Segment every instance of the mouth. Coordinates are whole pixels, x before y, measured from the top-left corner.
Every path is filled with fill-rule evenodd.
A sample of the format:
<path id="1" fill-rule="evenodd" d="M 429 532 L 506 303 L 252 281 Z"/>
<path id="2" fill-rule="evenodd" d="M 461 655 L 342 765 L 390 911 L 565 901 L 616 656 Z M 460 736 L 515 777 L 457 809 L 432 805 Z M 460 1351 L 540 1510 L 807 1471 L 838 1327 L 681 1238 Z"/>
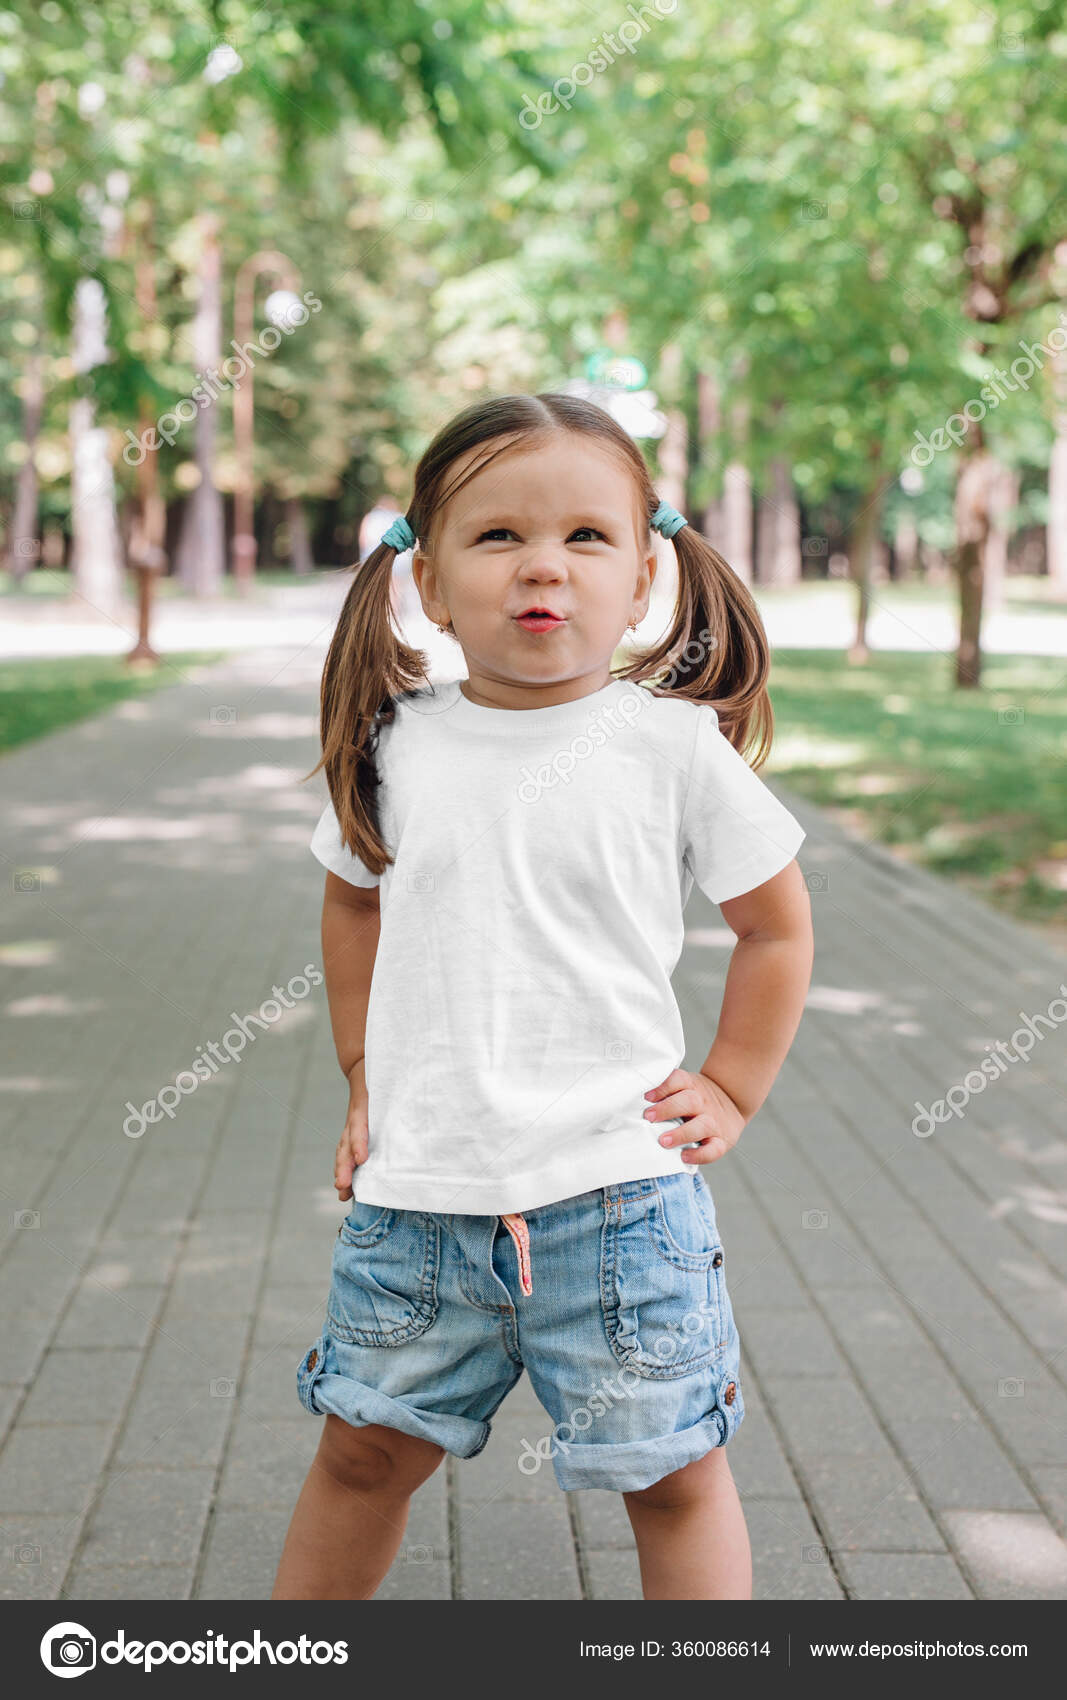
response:
<path id="1" fill-rule="evenodd" d="M 566 623 L 565 618 L 546 608 L 532 607 L 514 618 L 517 625 L 530 632 L 541 633 L 556 629 Z"/>

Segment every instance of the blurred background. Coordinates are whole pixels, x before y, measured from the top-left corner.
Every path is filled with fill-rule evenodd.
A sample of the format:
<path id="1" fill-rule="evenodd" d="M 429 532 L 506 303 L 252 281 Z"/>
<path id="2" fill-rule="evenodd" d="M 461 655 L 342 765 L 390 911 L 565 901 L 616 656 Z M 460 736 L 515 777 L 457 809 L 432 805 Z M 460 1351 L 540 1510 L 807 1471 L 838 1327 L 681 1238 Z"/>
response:
<path id="1" fill-rule="evenodd" d="M 965 883 L 1024 921 L 1067 939 L 1064 677 L 1067 652 L 1067 32 L 1058 6 L 1030 1 L 871 3 L 845 25 L 834 0 L 729 6 L 713 0 L 598 6 L 543 0 L 413 0 L 36 4 L 0 12 L 3 205 L 0 244 L 0 739 L 7 748 L 176 678 L 203 659 L 280 640 L 324 651 L 353 566 L 410 500 L 412 466 L 439 425 L 473 399 L 510 390 L 573 390 L 607 406 L 641 444 L 659 486 L 755 589 L 775 650 L 773 771 L 858 833 Z M 460 652 L 421 617 L 406 557 L 396 567 L 396 620 L 439 678 L 463 673 Z M 672 586 L 670 546 L 639 643 L 665 625 Z"/>
<path id="2" fill-rule="evenodd" d="M 438 427 L 473 400 L 511 391 L 569 390 L 608 408 L 642 448 L 657 485 L 753 587 L 773 648 L 774 747 L 763 773 L 801 820 L 818 950 L 803 1023 L 768 1105 L 710 1182 L 729 1243 L 748 1414 L 731 1452 L 751 1534 L 756 1599 L 1063 1599 L 1067 1593 L 1067 1274 L 1062 1048 L 1067 999 L 1067 26 L 1056 0 L 749 0 L 167 0 L 0 0 L 0 754 L 4 1061 L 0 1068 L 0 1598 L 265 1600 L 319 1429 L 296 1400 L 296 1369 L 318 1334 L 339 1209 L 330 1169 L 347 1099 L 322 991 L 310 996 L 323 878 L 307 847 L 326 798 L 317 715 L 323 661 L 354 569 L 411 497 L 413 467 Z M 639 1599 L 642 1583 L 619 1496 L 562 1493 L 520 1463 L 550 1422 L 525 1381 L 499 1414 L 484 1457 L 450 1461 L 421 1487 L 383 1598 Z M 694 892 L 676 981 L 694 1069 L 704 1054 L 736 936 Z M 395 564 L 394 619 L 437 681 L 464 676 L 462 651 L 422 617 L 406 556 Z M 659 637 L 671 611 L 673 546 L 656 539 L 661 565 L 649 614 L 615 660 Z"/>

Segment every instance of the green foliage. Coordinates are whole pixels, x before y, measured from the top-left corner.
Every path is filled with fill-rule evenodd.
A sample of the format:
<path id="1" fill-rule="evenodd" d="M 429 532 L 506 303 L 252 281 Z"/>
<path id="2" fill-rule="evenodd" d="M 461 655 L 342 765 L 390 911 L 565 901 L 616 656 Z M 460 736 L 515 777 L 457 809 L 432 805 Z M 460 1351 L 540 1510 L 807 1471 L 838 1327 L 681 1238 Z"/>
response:
<path id="1" fill-rule="evenodd" d="M 72 294 L 80 277 L 99 277 L 108 298 L 110 357 L 84 380 L 115 435 L 117 476 L 129 492 L 134 474 L 118 457 L 126 435 L 188 395 L 197 375 L 188 333 L 196 302 L 201 213 L 220 218 L 228 342 L 235 271 L 251 252 L 281 248 L 323 308 L 255 371 L 259 485 L 334 505 L 345 524 L 379 485 L 406 496 L 412 458 L 443 418 L 474 397 L 511 388 L 550 388 L 577 374 L 616 310 L 663 399 L 686 410 L 696 439 L 696 373 L 713 374 L 726 412 L 744 403 L 748 437 L 703 443 L 691 488 L 699 500 L 719 493 L 724 463 L 740 451 L 761 488 L 773 457 L 785 455 L 808 507 L 851 493 L 860 507 L 878 474 L 904 471 L 916 435 L 937 429 L 1016 356 L 1020 339 L 1046 338 L 1067 288 L 1061 146 L 1067 119 L 1067 30 L 1040 0 L 995 0 L 978 11 L 958 0 L 877 7 L 844 25 L 836 0 L 795 0 L 743 10 L 712 0 L 637 25 L 547 0 L 371 0 L 356 8 L 336 0 L 18 1 L 0 15 L 0 196 L 10 213 L 0 238 L 0 348 L 0 507 L 11 501 L 28 355 L 42 352 L 48 401 L 41 442 L 42 501 L 61 507 L 70 465 L 65 446 Z M 1005 395 L 984 422 L 992 451 L 1018 467 L 1047 466 L 1052 431 L 1047 383 L 1042 377 Z M 954 451 L 924 469 L 922 490 L 888 500 L 914 502 L 921 536 L 949 547 Z M 158 457 L 166 495 L 189 488 L 192 423 Z M 230 393 L 219 396 L 218 484 L 231 485 Z M 137 299 L 147 266 L 158 306 L 148 321 Z M 680 381 L 673 389 L 660 353 L 681 349 Z M 978 260 L 970 236 L 980 219 L 985 246 Z"/>
<path id="2" fill-rule="evenodd" d="M 0 504 L 21 461 L 21 415 L 12 395 L 24 390 L 26 353 L 32 346 L 47 350 L 47 407 L 38 457 L 43 494 L 68 479 L 67 413 L 73 393 L 90 393 L 115 436 L 117 477 L 131 491 L 135 474 L 118 456 L 145 417 L 156 418 L 189 395 L 198 377 L 189 338 L 199 263 L 198 213 L 214 211 L 221 224 L 228 345 L 233 275 L 250 252 L 279 248 L 297 261 L 323 309 L 256 370 L 257 470 L 283 496 L 339 497 L 347 468 L 367 463 L 366 442 L 377 439 L 366 484 L 379 484 L 414 445 L 425 391 L 404 370 L 408 357 L 434 360 L 425 276 L 436 225 L 424 240 L 412 176 L 451 170 L 473 183 L 507 158 L 540 172 L 553 163 L 513 119 L 534 63 L 501 5 L 313 4 L 131 0 L 111 6 L 46 0 L 0 14 L 0 68 L 9 120 L 0 145 L 0 192 L 10 220 L 0 236 L 0 292 L 36 301 L 32 342 L 0 328 L 0 369 L 12 377 L 0 415 Z M 83 376 L 70 369 L 69 346 L 74 289 L 84 277 L 99 278 L 107 298 L 109 358 Z M 158 456 L 166 495 L 187 489 L 192 422 Z M 232 391 L 216 401 L 221 428 L 218 481 L 225 490 L 234 475 L 228 436 Z M 146 266 L 153 275 L 157 312 L 147 319 L 137 293 Z"/>
<path id="3" fill-rule="evenodd" d="M 191 669 L 221 658 L 217 652 L 169 653 L 163 665 L 150 672 L 133 672 L 122 658 L 113 656 L 83 656 L 0 662 L 0 751 L 11 749 L 32 739 L 97 714 L 118 701 L 181 681 Z"/>

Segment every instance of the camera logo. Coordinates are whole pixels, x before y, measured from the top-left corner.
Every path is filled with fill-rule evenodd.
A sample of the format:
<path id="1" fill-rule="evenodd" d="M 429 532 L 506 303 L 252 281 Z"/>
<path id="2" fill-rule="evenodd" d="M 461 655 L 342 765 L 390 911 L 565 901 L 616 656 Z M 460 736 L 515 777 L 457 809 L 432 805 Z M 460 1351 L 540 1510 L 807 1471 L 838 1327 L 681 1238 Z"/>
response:
<path id="1" fill-rule="evenodd" d="M 91 1633 L 82 1625 L 72 1622 L 64 1622 L 55 1625 L 45 1633 L 41 1643 L 41 1655 L 43 1664 L 56 1675 L 63 1678 L 79 1676 L 96 1666 L 96 1642 Z"/>

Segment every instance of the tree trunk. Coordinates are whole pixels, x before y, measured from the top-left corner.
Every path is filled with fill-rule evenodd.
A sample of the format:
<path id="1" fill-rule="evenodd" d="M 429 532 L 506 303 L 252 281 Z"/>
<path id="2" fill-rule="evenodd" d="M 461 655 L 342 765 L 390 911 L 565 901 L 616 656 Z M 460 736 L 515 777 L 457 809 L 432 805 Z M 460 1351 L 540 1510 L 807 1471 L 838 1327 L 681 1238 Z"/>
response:
<path id="1" fill-rule="evenodd" d="M 22 438 L 27 455 L 18 473 L 15 502 L 10 535 L 9 570 L 16 585 L 20 584 L 40 556 L 40 545 L 38 537 L 38 489 L 35 455 L 43 408 L 43 387 L 41 375 L 41 355 L 35 351 L 27 361 L 22 400 Z"/>
<path id="2" fill-rule="evenodd" d="M 1009 547 L 1014 527 L 1013 515 L 1019 500 L 1020 477 L 1014 469 L 995 463 L 991 470 L 990 503 L 990 521 L 986 549 L 984 595 L 984 603 L 987 610 L 1002 607 L 1003 602 Z"/>
<path id="3" fill-rule="evenodd" d="M 73 579 L 75 592 L 111 619 L 117 617 L 123 608 L 123 571 L 107 430 L 96 425 L 95 404 L 89 396 L 79 396 L 71 405 L 70 426 L 72 456 L 71 505 Z M 106 333 L 106 300 L 102 284 L 95 278 L 80 278 L 74 296 L 72 361 L 75 371 L 84 375 L 107 358 Z"/>
<path id="4" fill-rule="evenodd" d="M 789 463 L 781 456 L 773 458 L 770 468 L 770 489 L 760 498 L 757 528 L 757 582 L 774 586 L 800 583 L 802 564 L 800 512 L 793 490 Z"/>
<path id="5" fill-rule="evenodd" d="M 662 497 L 681 512 L 686 513 L 689 467 L 688 425 L 681 394 L 683 379 L 681 348 L 676 344 L 668 344 L 661 353 L 661 378 L 665 392 L 661 404 L 667 420 L 667 428 L 660 442 L 659 455 L 660 469 L 659 487 Z"/>
<path id="6" fill-rule="evenodd" d="M 752 585 L 754 574 L 753 545 L 754 541 L 752 484 L 746 461 L 749 435 L 749 403 L 739 392 L 729 403 L 727 413 L 729 446 L 724 452 L 730 456 L 723 472 L 722 520 L 723 526 L 723 542 L 720 552 L 740 579 L 747 585 Z M 749 357 L 742 352 L 733 361 L 728 381 L 739 389 L 748 373 Z"/>
<path id="7" fill-rule="evenodd" d="M 160 658 L 151 643 L 151 627 L 156 577 L 165 571 L 167 563 L 165 548 L 166 508 L 161 492 L 156 452 L 147 449 L 137 467 L 138 505 L 130 536 L 128 558 L 137 576 L 138 636 L 135 647 L 127 656 L 127 662 L 156 662 Z M 136 301 L 144 323 L 155 321 L 157 306 L 153 262 L 152 231 L 150 216 L 140 234 L 140 247 L 135 267 L 135 285 Z M 142 402 L 139 419 L 142 445 L 146 443 L 153 424 L 151 408 Z"/>
<path id="8" fill-rule="evenodd" d="M 176 567 L 184 584 L 197 596 L 218 596 L 225 571 L 225 515 L 221 496 L 214 483 L 217 426 L 215 402 L 198 410 L 194 424 L 196 463 L 200 481 L 187 499 Z M 217 216 L 203 213 L 199 220 L 201 235 L 200 293 L 193 329 L 194 358 L 198 371 L 209 373 L 220 365 L 222 329 L 221 266 Z"/>
<path id="9" fill-rule="evenodd" d="M 699 441 L 698 450 L 702 475 L 705 480 L 718 479 L 721 465 L 722 420 L 718 382 L 716 374 L 703 370 L 697 373 L 697 402 Z M 723 518 L 723 497 L 709 497 L 704 509 L 701 527 L 703 534 L 720 553 L 724 553 Z"/>
<path id="10" fill-rule="evenodd" d="M 667 419 L 667 428 L 659 443 L 660 476 L 656 484 L 661 497 L 684 514 L 687 509 L 687 490 L 689 467 L 688 425 L 686 415 L 680 403 L 683 378 L 682 352 L 679 344 L 666 344 L 660 353 L 661 407 Z M 656 540 L 658 567 L 649 609 L 665 625 L 675 605 L 678 591 L 676 556 L 672 541 Z"/>
<path id="11" fill-rule="evenodd" d="M 925 564 L 924 579 L 927 584 L 938 587 L 950 586 L 955 578 L 951 554 L 932 545 L 922 545 L 921 550 L 921 558 Z"/>
<path id="12" fill-rule="evenodd" d="M 1052 594 L 1059 599 L 1067 600 L 1067 350 L 1059 349 L 1054 352 L 1051 367 L 1054 437 L 1050 459 L 1048 488 L 1047 567 Z"/>
<path id="13" fill-rule="evenodd" d="M 894 576 L 897 582 L 903 582 L 915 576 L 918 568 L 918 534 L 914 519 L 909 512 L 901 512 L 897 521 L 894 543 Z"/>
<path id="14" fill-rule="evenodd" d="M 958 475 L 955 498 L 956 546 L 954 564 L 960 591 L 960 631 L 956 667 L 956 684 L 966 689 L 980 686 L 982 665 L 981 634 L 986 549 L 989 533 L 991 500 L 995 477 L 995 463 L 982 443 L 965 454 Z"/>
<path id="15" fill-rule="evenodd" d="M 893 479 L 888 472 L 876 472 L 872 482 L 865 491 L 850 530 L 848 544 L 849 574 L 857 589 L 855 635 L 847 660 L 852 664 L 862 664 L 868 660 L 867 633 L 874 559 L 885 495 Z M 880 459 L 880 453 L 874 459 Z"/>
<path id="16" fill-rule="evenodd" d="M 753 548 L 754 536 L 752 486 L 747 468 L 742 462 L 732 461 L 724 470 L 723 523 L 724 546 L 720 551 L 739 578 L 747 585 L 752 585 L 754 572 Z"/>
<path id="17" fill-rule="evenodd" d="M 989 453 L 981 421 L 969 419 L 964 438 L 954 500 L 956 536 L 953 564 L 959 584 L 960 606 L 960 629 L 955 678 L 958 688 L 978 688 L 982 678 L 981 630 L 987 551 L 997 465 Z M 979 195 L 976 209 L 969 204 L 956 216 L 968 242 L 963 256 L 969 272 L 963 312 L 975 322 L 975 331 L 967 346 L 983 359 L 990 353 L 990 327 L 1003 323 L 1010 310 L 1002 279 L 992 277 L 987 268 L 989 235 L 986 224 L 987 204 Z"/>
<path id="18" fill-rule="evenodd" d="M 288 499 L 285 504 L 286 523 L 289 536 L 289 550 L 292 569 L 295 575 L 306 576 L 314 570 L 314 563 L 304 503 L 300 497 Z"/>

